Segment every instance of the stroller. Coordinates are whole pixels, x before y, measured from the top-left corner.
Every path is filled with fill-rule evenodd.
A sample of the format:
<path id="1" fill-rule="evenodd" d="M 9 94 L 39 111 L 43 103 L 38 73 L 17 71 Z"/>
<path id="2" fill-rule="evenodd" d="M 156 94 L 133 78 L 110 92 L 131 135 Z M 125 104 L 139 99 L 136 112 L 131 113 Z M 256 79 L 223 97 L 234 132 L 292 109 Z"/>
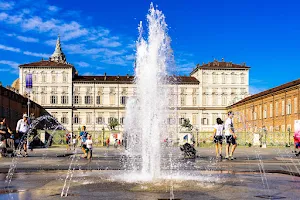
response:
<path id="1" fill-rule="evenodd" d="M 196 150 L 191 144 L 187 143 L 185 143 L 181 148 L 180 146 L 180 150 L 183 152 L 184 158 L 188 158 L 195 159 L 196 157 Z"/>

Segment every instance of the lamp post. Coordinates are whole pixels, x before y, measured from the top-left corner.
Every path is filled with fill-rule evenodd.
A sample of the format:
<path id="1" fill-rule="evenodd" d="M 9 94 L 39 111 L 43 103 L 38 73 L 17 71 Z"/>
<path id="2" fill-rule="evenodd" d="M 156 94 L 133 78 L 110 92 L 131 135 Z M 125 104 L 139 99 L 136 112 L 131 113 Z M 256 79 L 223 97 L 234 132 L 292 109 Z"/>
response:
<path id="1" fill-rule="evenodd" d="M 290 136 L 291 130 L 292 129 L 288 128 L 288 134 L 289 136 L 288 143 L 287 147 L 290 147 Z"/>
<path id="2" fill-rule="evenodd" d="M 105 130 L 104 125 L 102 129 L 103 135 L 103 141 L 102 139 L 103 146 L 103 148 L 105 144 L 104 139 Z"/>
<path id="3" fill-rule="evenodd" d="M 32 90 L 32 74 L 30 73 L 28 73 L 25 78 L 27 95 L 28 99 L 27 104 L 27 115 L 30 120 L 29 115 L 30 117 L 30 93 Z M 27 133 L 27 149 L 29 146 L 29 130 Z"/>

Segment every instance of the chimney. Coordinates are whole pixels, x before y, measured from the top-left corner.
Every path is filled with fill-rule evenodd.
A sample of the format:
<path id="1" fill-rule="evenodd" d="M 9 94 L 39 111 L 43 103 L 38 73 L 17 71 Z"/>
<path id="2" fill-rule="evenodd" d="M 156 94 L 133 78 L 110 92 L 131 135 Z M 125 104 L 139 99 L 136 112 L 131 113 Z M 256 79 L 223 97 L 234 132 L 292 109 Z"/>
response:
<path id="1" fill-rule="evenodd" d="M 107 75 L 105 71 L 104 76 L 104 80 L 105 82 L 107 77 L 105 76 Z"/>
<path id="2" fill-rule="evenodd" d="M 129 79 L 129 74 L 127 74 L 127 79 Z"/>

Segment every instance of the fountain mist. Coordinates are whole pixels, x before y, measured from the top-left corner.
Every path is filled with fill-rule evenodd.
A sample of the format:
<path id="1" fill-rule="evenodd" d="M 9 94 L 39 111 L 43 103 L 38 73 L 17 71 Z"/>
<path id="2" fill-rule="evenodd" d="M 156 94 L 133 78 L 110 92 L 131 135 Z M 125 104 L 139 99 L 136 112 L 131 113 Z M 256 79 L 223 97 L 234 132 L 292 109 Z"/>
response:
<path id="1" fill-rule="evenodd" d="M 167 83 L 167 66 L 170 49 L 169 43 L 170 41 L 166 32 L 167 30 L 167 26 L 164 15 L 151 4 L 147 17 L 148 25 L 148 39 L 143 39 L 143 30 L 142 23 L 140 23 L 139 30 L 139 38 L 137 43 L 136 60 L 135 76 L 136 92 L 136 96 L 128 102 L 126 116 L 125 127 L 125 131 L 127 134 L 127 152 L 129 156 L 135 155 L 137 151 L 141 153 L 141 157 L 142 161 L 141 166 L 142 175 L 152 179 L 160 177 L 161 145 L 165 134 L 167 134 L 165 129 L 168 112 Z M 133 169 L 137 169 L 135 160 L 132 160 L 130 165 L 133 166 Z"/>

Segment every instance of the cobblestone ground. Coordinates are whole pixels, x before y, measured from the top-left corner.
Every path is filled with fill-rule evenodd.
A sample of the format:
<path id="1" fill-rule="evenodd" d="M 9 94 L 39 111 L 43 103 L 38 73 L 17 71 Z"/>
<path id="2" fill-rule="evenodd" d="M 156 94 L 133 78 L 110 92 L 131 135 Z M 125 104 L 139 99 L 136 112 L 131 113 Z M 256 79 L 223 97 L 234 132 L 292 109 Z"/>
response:
<path id="1" fill-rule="evenodd" d="M 265 149 L 254 147 L 249 148 L 239 147 L 235 153 L 236 160 L 230 161 L 225 160 L 219 161 L 214 158 L 214 148 L 197 148 L 197 158 L 192 160 L 184 159 L 179 149 L 175 148 L 169 149 L 172 153 L 173 168 L 169 167 L 169 160 L 167 156 L 162 164 L 164 176 L 153 182 L 140 182 L 128 181 L 134 179 L 140 179 L 139 175 L 123 168 L 124 158 L 124 149 L 106 148 L 94 148 L 93 159 L 89 161 L 81 157 L 80 148 L 75 151 L 67 151 L 62 148 L 36 149 L 29 153 L 29 157 L 1 158 L 0 163 L 0 175 L 1 179 L 0 190 L 0 199 L 60 199 L 62 194 L 67 195 L 67 199 L 169 199 L 223 199 L 299 199 L 300 191 L 300 162 L 299 158 L 292 154 L 292 148 L 274 147 Z M 16 164 L 11 179 L 6 177 L 12 163 Z M 10 184 L 6 182 L 11 180 Z"/>

